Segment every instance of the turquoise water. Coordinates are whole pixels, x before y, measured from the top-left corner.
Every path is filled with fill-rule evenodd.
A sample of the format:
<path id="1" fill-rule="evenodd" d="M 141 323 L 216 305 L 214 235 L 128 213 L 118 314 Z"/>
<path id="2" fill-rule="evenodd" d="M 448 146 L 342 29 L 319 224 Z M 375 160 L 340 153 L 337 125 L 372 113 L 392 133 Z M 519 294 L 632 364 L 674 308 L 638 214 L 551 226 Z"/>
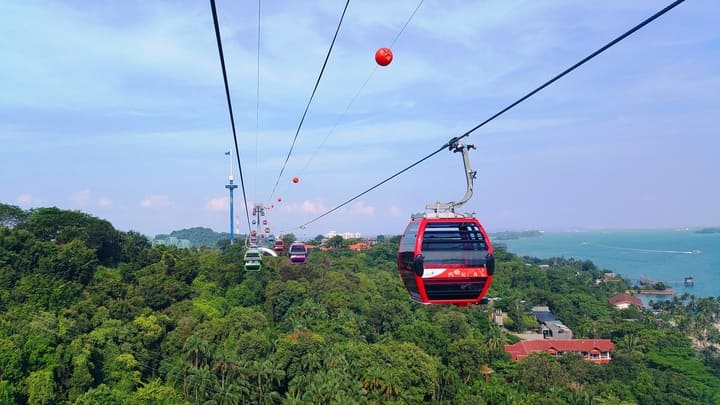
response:
<path id="1" fill-rule="evenodd" d="M 592 260 L 597 266 L 620 274 L 625 278 L 637 280 L 643 277 L 667 283 L 679 294 L 686 292 L 701 297 L 720 296 L 720 234 L 698 234 L 691 230 L 675 231 L 671 230 L 661 231 L 609 231 L 546 233 L 541 237 L 495 242 L 507 245 L 510 252 L 523 256 L 531 256 L 543 258 L 561 257 Z M 695 281 L 694 287 L 685 287 L 683 281 L 686 276 L 693 276 Z"/>

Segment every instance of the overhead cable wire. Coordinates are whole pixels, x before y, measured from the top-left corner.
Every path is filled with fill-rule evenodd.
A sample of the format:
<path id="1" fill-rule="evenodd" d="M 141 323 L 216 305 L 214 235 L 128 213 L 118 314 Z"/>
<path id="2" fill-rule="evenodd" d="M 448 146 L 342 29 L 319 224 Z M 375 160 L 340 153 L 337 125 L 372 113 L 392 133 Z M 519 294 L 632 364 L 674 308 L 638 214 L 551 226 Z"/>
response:
<path id="1" fill-rule="evenodd" d="M 257 29 L 257 63 L 256 108 L 255 144 L 255 172 L 256 174 L 254 182 L 254 188 L 253 192 L 256 199 L 257 199 L 257 185 L 258 163 L 259 132 L 259 118 L 260 96 L 260 49 L 261 19 L 261 0 L 258 0 Z"/>
<path id="2" fill-rule="evenodd" d="M 347 0 L 337 26 L 336 30 L 317 79 L 310 97 L 303 113 L 295 134 L 290 148 L 277 180 L 273 188 L 269 199 L 271 200 L 283 174 L 292 153 L 300 131 L 308 111 L 317 89 L 330 56 L 349 4 L 350 0 Z"/>
<path id="3" fill-rule="evenodd" d="M 354 95 L 350 100 L 345 109 L 338 117 L 333 125 L 315 150 L 299 173 L 300 177 L 305 172 L 314 159 L 318 152 L 324 145 L 335 130 L 342 121 L 352 105 L 360 95 L 368 83 L 377 71 L 379 66 L 375 65 L 371 72 Z M 418 4 L 391 43 L 389 48 L 392 48 L 411 21 L 423 3 L 424 0 L 420 0 Z"/>
<path id="4" fill-rule="evenodd" d="M 390 48 L 392 48 L 400 37 L 421 6 L 423 4 L 424 0 L 420 0 L 418 4 L 405 23 L 401 29 L 390 44 Z"/>
<path id="5" fill-rule="evenodd" d="M 240 180 L 248 228 L 250 230 L 250 221 L 245 187 L 242 168 L 240 158 L 235 122 L 233 113 L 226 68 L 220 33 L 219 29 L 219 25 L 216 8 L 215 0 L 210 0 L 211 9 L 213 18 L 214 27 L 223 77 L 226 96 L 230 120 L 232 129 L 234 144 L 239 171 Z"/>
<path id="6" fill-rule="evenodd" d="M 303 229 L 310 224 L 341 208 L 387 182 L 430 158 L 459 141 L 467 137 L 475 131 L 539 92 L 548 86 L 618 43 L 629 36 L 674 8 L 686 0 L 677 0 L 635 26 L 590 54 L 581 60 L 520 98 L 479 124 L 457 137 L 453 137 L 446 143 L 435 151 L 373 186 L 349 199 L 328 211 L 297 227 Z"/>

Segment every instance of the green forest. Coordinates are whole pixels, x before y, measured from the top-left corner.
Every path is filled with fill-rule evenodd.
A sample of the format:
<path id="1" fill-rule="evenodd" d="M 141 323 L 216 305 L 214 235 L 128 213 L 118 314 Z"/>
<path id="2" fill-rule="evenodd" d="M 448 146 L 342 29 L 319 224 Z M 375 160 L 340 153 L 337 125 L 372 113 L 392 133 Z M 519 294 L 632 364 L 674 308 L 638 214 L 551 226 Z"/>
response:
<path id="1" fill-rule="evenodd" d="M 487 306 L 425 306 L 410 301 L 396 270 L 397 237 L 391 237 L 365 251 L 311 249 L 307 265 L 290 265 L 286 257 L 265 257 L 262 272 L 243 272 L 243 247 L 237 244 L 188 249 L 154 246 L 141 233 L 118 231 L 110 222 L 81 212 L 50 208 L 24 209 L 0 203 L 0 404 L 439 404 L 720 404 L 720 337 L 714 324 L 720 319 L 720 298 L 676 297 L 647 309 L 614 310 L 606 299 L 631 288 L 621 280 L 604 280 L 603 271 L 590 262 L 557 257 L 546 261 L 516 256 L 497 245 L 497 266 Z M 609 338 L 616 348 L 608 365 L 595 365 L 571 355 L 535 354 L 520 362 L 511 361 L 502 345 L 519 341 L 513 332 L 538 328 L 530 308 L 544 304 L 574 332 L 576 338 Z M 490 322 L 489 313 L 499 307 L 511 317 L 504 330 Z"/>

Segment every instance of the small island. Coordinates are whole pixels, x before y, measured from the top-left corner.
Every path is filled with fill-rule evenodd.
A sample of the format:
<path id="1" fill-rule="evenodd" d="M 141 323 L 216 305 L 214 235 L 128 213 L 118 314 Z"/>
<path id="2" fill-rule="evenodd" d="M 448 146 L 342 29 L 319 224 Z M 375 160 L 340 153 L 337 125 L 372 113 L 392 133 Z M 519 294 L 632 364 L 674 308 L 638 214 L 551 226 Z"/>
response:
<path id="1" fill-rule="evenodd" d="M 711 234 L 720 233 L 720 227 L 710 227 L 708 228 L 703 228 L 699 230 L 695 231 L 695 233 L 702 234 Z"/>
<path id="2" fill-rule="evenodd" d="M 506 231 L 498 232 L 491 234 L 491 237 L 496 240 L 516 240 L 521 238 L 540 237 L 544 235 L 544 231 L 538 230 L 529 230 L 525 231 Z"/>

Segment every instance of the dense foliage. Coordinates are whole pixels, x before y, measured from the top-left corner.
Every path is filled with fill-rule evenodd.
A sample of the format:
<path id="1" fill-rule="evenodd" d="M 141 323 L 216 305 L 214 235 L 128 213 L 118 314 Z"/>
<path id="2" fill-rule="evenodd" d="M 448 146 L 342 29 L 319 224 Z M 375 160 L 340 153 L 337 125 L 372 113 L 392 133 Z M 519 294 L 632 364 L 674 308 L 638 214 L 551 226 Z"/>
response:
<path id="1" fill-rule="evenodd" d="M 146 237 L 134 232 L 118 232 L 108 222 L 85 214 L 51 208 L 26 211 L 0 205 L 0 329 L 0 403 L 67 404 L 407 403 L 502 404 L 704 404 L 720 402 L 720 359 L 714 349 L 718 333 L 711 326 L 718 318 L 720 300 L 688 298 L 666 302 L 658 315 L 634 309 L 616 312 L 607 305 L 607 297 L 628 288 L 621 282 L 599 282 L 603 273 L 590 262 L 556 258 L 548 269 L 498 248 L 498 270 L 489 296 L 500 298 L 490 302 L 510 314 L 513 330 L 535 327 L 528 311 L 534 305 L 547 305 L 580 337 L 612 338 L 617 347 L 609 366 L 592 365 L 575 356 L 534 355 L 522 362 L 511 362 L 502 347 L 517 337 L 489 323 L 489 307 L 424 306 L 410 302 L 395 270 L 396 237 L 361 253 L 342 249 L 326 251 L 311 250 L 308 265 L 290 265 L 285 257 L 265 257 L 263 271 L 247 273 L 242 270 L 243 249 L 235 244 L 222 250 L 151 247 Z M 699 339 L 701 350 L 694 348 L 687 334 Z"/>

